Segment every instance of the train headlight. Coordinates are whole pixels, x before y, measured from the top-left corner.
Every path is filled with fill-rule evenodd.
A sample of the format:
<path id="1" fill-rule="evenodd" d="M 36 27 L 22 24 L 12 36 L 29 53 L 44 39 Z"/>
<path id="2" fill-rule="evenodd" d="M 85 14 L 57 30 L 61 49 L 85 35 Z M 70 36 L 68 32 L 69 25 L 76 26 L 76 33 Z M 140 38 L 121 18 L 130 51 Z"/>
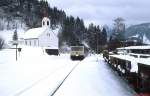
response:
<path id="1" fill-rule="evenodd" d="M 80 53 L 76 52 L 75 56 L 79 56 L 79 54 Z"/>
<path id="2" fill-rule="evenodd" d="M 79 56 L 77 53 L 76 56 Z"/>

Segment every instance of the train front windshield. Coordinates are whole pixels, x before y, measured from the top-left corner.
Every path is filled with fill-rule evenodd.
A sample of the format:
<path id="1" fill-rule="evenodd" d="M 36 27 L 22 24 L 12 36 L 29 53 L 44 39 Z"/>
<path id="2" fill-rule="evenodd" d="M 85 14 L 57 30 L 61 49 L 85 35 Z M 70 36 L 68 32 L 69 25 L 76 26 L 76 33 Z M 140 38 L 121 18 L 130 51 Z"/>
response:
<path id="1" fill-rule="evenodd" d="M 71 50 L 74 51 L 83 51 L 83 47 L 72 47 Z"/>

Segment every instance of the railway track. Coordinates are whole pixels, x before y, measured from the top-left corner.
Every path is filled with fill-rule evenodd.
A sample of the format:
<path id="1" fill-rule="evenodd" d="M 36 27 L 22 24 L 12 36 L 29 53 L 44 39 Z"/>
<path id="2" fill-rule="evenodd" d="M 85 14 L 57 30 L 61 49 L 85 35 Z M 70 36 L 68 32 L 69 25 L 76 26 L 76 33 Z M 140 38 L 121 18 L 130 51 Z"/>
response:
<path id="1" fill-rule="evenodd" d="M 53 96 L 65 81 L 72 72 L 79 64 L 81 61 L 77 62 L 74 66 L 67 66 L 66 64 L 57 68 L 57 69 L 53 71 L 44 77 L 38 80 L 29 86 L 17 92 L 14 96 L 32 96 L 38 92 L 37 90 L 34 90 L 42 87 L 41 86 L 44 86 L 41 88 L 45 87 L 44 84 L 42 85 L 42 82 L 51 82 L 49 83 L 50 87 L 51 88 L 46 88 L 48 89 L 46 93 L 48 92 L 50 93 L 46 96 Z M 57 75 L 62 75 L 60 74 L 64 74 L 63 76 L 59 76 L 61 77 L 57 79 L 56 76 Z M 52 81 L 57 81 L 57 84 L 51 84 L 53 83 Z M 66 70 L 68 71 L 65 71 Z M 56 80 L 55 79 L 56 77 Z"/>
<path id="2" fill-rule="evenodd" d="M 62 85 L 69 76 L 75 69 L 79 64 L 81 61 L 75 65 L 65 77 L 59 85 L 58 83 L 58 86 L 56 88 L 49 96 L 54 96 L 54 95 L 57 91 Z"/>

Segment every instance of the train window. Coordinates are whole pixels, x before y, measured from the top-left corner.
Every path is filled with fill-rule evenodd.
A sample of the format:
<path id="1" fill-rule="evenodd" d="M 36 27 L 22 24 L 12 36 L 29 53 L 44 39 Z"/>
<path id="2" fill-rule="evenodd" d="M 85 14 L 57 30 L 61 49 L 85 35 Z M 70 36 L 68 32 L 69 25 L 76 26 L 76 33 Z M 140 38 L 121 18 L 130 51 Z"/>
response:
<path id="1" fill-rule="evenodd" d="M 150 54 L 150 50 L 148 48 L 147 52 L 148 50 L 147 54 Z"/>
<path id="2" fill-rule="evenodd" d="M 150 56 L 147 56 L 141 55 L 140 58 L 149 58 Z"/>
<path id="3" fill-rule="evenodd" d="M 73 51 L 83 51 L 83 47 L 82 46 L 78 47 L 80 46 L 77 47 L 75 46 L 70 49 Z"/>

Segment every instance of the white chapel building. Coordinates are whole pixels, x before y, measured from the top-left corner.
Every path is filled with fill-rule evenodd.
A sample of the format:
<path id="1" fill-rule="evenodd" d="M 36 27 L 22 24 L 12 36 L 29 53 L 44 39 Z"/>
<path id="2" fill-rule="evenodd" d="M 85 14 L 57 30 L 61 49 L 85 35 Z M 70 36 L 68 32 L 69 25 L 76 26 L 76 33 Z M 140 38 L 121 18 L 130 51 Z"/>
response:
<path id="1" fill-rule="evenodd" d="M 47 48 L 47 52 L 48 50 L 51 54 L 52 53 L 51 51 L 58 51 L 58 33 L 60 28 L 58 28 L 54 30 L 53 31 L 50 27 L 51 23 L 49 18 L 45 17 L 44 17 L 42 21 L 42 27 L 29 29 L 26 33 L 25 31 L 24 40 L 24 44 L 28 46 L 34 46 Z M 54 52 L 56 53 L 58 52 Z"/>

